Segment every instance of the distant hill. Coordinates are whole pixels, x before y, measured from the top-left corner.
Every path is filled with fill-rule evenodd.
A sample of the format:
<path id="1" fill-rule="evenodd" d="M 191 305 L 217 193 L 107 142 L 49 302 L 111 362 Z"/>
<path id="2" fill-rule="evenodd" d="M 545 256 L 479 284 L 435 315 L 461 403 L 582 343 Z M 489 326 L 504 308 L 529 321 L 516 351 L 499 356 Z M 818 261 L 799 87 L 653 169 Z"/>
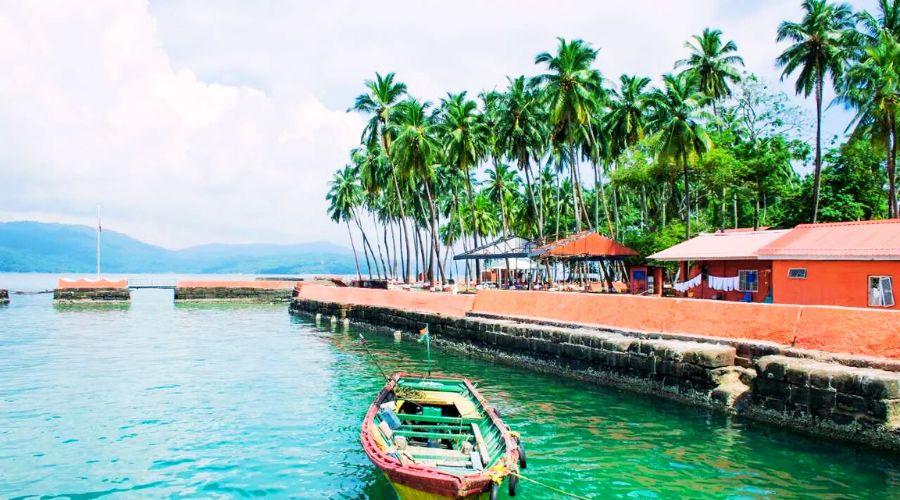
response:
<path id="1" fill-rule="evenodd" d="M 304 274 L 322 273 L 350 274 L 355 272 L 352 254 L 349 249 L 327 242 L 315 242 L 297 245 L 219 244 L 202 245 L 179 250 L 170 250 L 140 241 L 119 232 L 103 230 L 101 242 L 102 270 L 111 273 L 159 272 L 190 273 Z M 93 272 L 95 268 L 96 245 L 95 229 L 88 226 L 31 222 L 0 222 L 0 272 Z"/>

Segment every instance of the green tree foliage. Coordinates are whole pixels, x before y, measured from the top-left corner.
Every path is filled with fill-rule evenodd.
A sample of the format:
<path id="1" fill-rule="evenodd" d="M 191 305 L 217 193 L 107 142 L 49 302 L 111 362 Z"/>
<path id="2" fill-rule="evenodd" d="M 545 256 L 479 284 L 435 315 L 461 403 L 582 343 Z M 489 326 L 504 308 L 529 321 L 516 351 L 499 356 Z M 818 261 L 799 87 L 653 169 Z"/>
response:
<path id="1" fill-rule="evenodd" d="M 781 22 L 774 37 L 787 45 L 775 62 L 783 69 L 782 78 L 793 78 L 796 94 L 815 97 L 815 122 L 786 95 L 752 74 L 740 72 L 743 62 L 736 44 L 718 29 L 708 27 L 685 43 L 687 54 L 655 85 L 649 76 L 625 74 L 614 81 L 605 81 L 597 64 L 598 50 L 582 39 L 558 39 L 555 49 L 535 56 L 534 74 L 508 77 L 504 86 L 476 94 L 450 93 L 434 105 L 411 96 L 405 84 L 390 72 L 368 81 L 350 109 L 367 117 L 359 145 L 350 152 L 350 165 L 337 173 L 328 193 L 329 215 L 359 237 L 369 270 L 383 277 L 411 276 L 414 272 L 436 282 L 464 273 L 467 280 L 477 280 L 479 272 L 467 264 L 459 271 L 449 257 L 504 236 L 520 236 L 544 243 L 587 228 L 609 234 L 647 255 L 672 245 L 696 232 L 742 227 L 789 227 L 804 222 L 878 218 L 896 215 L 896 118 L 900 92 L 900 0 L 880 0 L 877 12 L 853 12 L 848 6 L 827 0 L 804 0 L 801 20 Z M 826 81 L 834 85 L 840 103 L 856 112 L 847 139 L 822 154 L 820 120 L 827 107 L 822 95 Z"/>

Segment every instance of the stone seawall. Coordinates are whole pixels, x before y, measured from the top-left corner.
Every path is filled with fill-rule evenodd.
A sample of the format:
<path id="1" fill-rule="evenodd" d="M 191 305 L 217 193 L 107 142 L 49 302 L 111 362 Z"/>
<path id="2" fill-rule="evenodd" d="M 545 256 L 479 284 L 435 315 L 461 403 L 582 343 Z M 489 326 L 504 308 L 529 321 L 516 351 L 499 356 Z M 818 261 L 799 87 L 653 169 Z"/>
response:
<path id="1" fill-rule="evenodd" d="M 130 292 L 128 288 L 56 288 L 53 293 L 53 297 L 55 301 L 68 302 L 87 302 L 91 301 L 100 302 L 125 302 L 130 301 Z"/>
<path id="2" fill-rule="evenodd" d="M 240 301 L 274 303 L 285 303 L 290 301 L 293 292 L 292 288 L 272 289 L 241 287 L 176 287 L 174 297 L 176 301 Z"/>
<path id="3" fill-rule="evenodd" d="M 0 289 L 0 305 L 9 303 L 9 294 L 8 290 L 4 289 Z"/>
<path id="4" fill-rule="evenodd" d="M 540 324 L 526 321 L 483 317 L 459 317 L 371 305 L 354 305 L 309 299 L 301 296 L 291 302 L 291 314 L 323 314 L 413 332 L 428 324 L 435 343 L 492 360 L 510 363 L 528 368 L 687 402 L 734 413 L 815 434 L 864 443 L 900 452 L 900 373 L 880 369 L 853 367 L 833 361 L 780 355 L 777 347 L 750 343 L 745 346 L 669 337 L 665 338 L 575 326 Z"/>

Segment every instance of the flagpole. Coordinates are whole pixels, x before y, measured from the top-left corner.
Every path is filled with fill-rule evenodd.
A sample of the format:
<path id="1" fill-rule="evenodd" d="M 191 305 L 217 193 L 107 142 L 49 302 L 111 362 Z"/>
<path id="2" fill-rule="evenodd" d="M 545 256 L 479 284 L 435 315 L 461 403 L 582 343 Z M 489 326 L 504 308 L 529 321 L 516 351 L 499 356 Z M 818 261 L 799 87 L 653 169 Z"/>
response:
<path id="1" fill-rule="evenodd" d="M 426 336 L 427 364 L 427 374 L 429 378 L 431 375 L 431 366 L 430 343 L 430 331 L 426 322 Z"/>
<path id="2" fill-rule="evenodd" d="M 97 278 L 99 281 L 101 272 L 100 261 L 100 234 L 102 230 L 101 227 L 100 210 L 100 206 L 98 203 L 97 208 L 97 213 L 98 221 L 96 243 L 96 270 Z"/>

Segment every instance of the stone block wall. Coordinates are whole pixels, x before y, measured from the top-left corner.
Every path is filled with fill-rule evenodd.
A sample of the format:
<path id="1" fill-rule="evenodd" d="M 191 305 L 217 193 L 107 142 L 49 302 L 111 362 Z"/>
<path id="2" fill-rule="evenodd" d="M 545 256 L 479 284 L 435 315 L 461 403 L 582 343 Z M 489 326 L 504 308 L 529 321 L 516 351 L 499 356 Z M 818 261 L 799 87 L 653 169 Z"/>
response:
<path id="1" fill-rule="evenodd" d="M 54 300 L 59 301 L 77 302 L 78 301 L 130 301 L 130 292 L 128 288 L 56 288 L 53 293 Z"/>
<path id="2" fill-rule="evenodd" d="M 289 302 L 293 292 L 293 288 L 279 288 L 275 289 L 244 287 L 179 287 L 175 289 L 174 297 L 176 301 L 181 300 L 233 301 L 241 301 L 270 303 Z"/>
<path id="3" fill-rule="evenodd" d="M 842 438 L 900 451 L 900 373 L 772 354 L 773 346 L 700 342 L 675 338 L 656 338 L 588 328 L 543 324 L 484 317 L 455 317 L 376 306 L 351 305 L 298 298 L 290 304 L 291 314 L 319 314 L 414 332 L 428 324 L 434 342 L 495 361 L 501 361 L 529 368 L 729 411 L 811 433 Z"/>
<path id="4" fill-rule="evenodd" d="M 763 413 L 769 412 L 778 415 L 790 415 L 794 418 L 811 422 L 830 428 L 848 428 L 864 429 L 882 426 L 897 431 L 900 426 L 900 373 L 868 368 L 850 368 L 840 365 L 812 360 L 774 355 L 761 358 L 755 366 L 758 374 L 753 393 L 755 406 Z"/>

